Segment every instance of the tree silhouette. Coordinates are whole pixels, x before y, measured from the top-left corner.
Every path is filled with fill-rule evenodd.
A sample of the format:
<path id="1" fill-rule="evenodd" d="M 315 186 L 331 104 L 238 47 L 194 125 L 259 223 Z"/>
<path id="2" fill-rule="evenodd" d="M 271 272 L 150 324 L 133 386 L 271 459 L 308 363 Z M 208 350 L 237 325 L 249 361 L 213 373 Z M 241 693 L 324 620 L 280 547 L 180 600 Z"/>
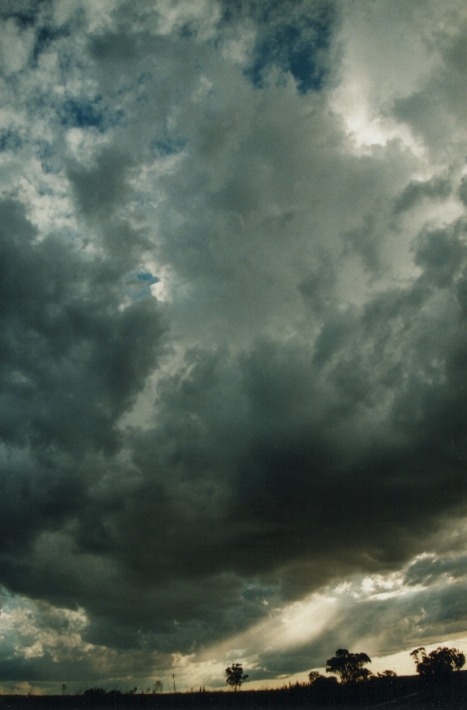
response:
<path id="1" fill-rule="evenodd" d="M 248 677 L 248 674 L 244 674 L 242 665 L 239 663 L 235 663 L 229 667 L 225 669 L 226 676 L 226 680 L 227 684 L 231 686 L 236 691 Z"/>
<path id="2" fill-rule="evenodd" d="M 90 688 L 85 690 L 83 694 L 83 698 L 84 697 L 88 700 L 95 700 L 103 698 L 106 694 L 106 692 L 104 688 L 98 687 L 93 687 L 95 688 Z"/>
<path id="3" fill-rule="evenodd" d="M 447 676 L 454 671 L 460 670 L 465 663 L 465 655 L 456 648 L 439 647 L 427 654 L 424 647 L 419 648 L 414 650 L 409 654 L 413 657 L 417 671 L 422 677 L 435 679 Z"/>
<path id="4" fill-rule="evenodd" d="M 342 684 L 366 680 L 372 673 L 362 666 L 372 661 L 366 653 L 351 653 L 346 649 L 338 649 L 335 656 L 326 661 L 326 672 L 338 675 Z"/>
<path id="5" fill-rule="evenodd" d="M 319 678 L 323 678 L 323 677 L 319 672 L 315 670 L 311 670 L 308 675 L 310 685 L 311 685 Z"/>
<path id="6" fill-rule="evenodd" d="M 153 693 L 157 694 L 158 693 L 162 693 L 163 688 L 163 684 L 161 680 L 156 680 L 154 683 L 153 689 Z"/>

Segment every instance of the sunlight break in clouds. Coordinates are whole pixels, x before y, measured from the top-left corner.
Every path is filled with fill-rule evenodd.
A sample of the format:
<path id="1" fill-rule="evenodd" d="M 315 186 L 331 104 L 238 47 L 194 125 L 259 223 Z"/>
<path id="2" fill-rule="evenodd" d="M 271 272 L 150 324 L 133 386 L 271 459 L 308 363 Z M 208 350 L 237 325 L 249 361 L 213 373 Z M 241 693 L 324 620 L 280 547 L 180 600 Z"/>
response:
<path id="1" fill-rule="evenodd" d="M 253 687 L 304 677 L 340 647 L 366 651 L 378 666 L 391 660 L 405 673 L 410 649 L 466 637 L 465 417 L 467 279 L 465 82 L 467 11 L 462 0 L 357 0 L 264 0 L 137 0 L 4 0 L 0 7 L 2 67 L 0 77 L 0 428 L 2 629 L 0 687 L 47 690 L 149 686 L 159 677 L 169 687 L 175 673 L 180 688 L 223 685 L 225 663 L 244 661 Z"/>
<path id="2" fill-rule="evenodd" d="M 427 607 L 427 599 L 432 605 L 437 595 L 447 598 L 453 590 L 456 598 L 465 591 L 465 574 L 455 575 L 464 563 L 465 557 L 445 564 L 433 554 L 417 556 L 402 572 L 350 578 L 335 587 L 329 587 L 298 602 L 294 602 L 284 607 L 268 609 L 267 617 L 240 634 L 236 634 L 211 647 L 178 660 L 178 676 L 199 680 L 205 686 L 218 686 L 225 665 L 239 659 L 247 666 L 252 676 L 252 687 L 261 687 L 256 678 L 267 677 L 267 687 L 278 684 L 280 688 L 286 678 L 292 682 L 307 680 L 307 673 L 312 668 L 319 668 L 323 673 L 330 644 L 346 643 L 350 637 L 355 647 L 366 649 L 372 657 L 371 671 L 375 673 L 390 669 L 402 674 L 413 674 L 414 668 L 410 652 L 421 637 L 427 646 L 446 645 L 463 645 L 466 637 L 452 636 L 445 625 L 428 630 L 433 620 Z M 276 683 L 267 665 L 294 668 L 297 656 L 301 659 L 309 657 L 309 668 L 287 674 L 279 674 Z M 431 570 L 437 578 L 441 566 L 444 570 L 436 581 L 418 574 L 422 569 Z M 378 615 L 384 622 L 378 624 Z M 403 651 L 394 651 L 406 645 Z"/>

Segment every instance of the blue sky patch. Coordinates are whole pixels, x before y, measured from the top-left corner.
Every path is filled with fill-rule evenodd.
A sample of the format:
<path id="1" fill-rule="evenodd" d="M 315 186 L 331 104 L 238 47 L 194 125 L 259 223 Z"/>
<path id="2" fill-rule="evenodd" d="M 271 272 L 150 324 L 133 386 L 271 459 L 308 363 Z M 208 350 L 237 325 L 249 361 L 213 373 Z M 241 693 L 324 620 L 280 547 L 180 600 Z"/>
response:
<path id="1" fill-rule="evenodd" d="M 290 72 L 296 81 L 300 91 L 304 93 L 322 88 L 326 74 L 326 69 L 323 59 L 323 51 L 328 47 L 330 36 L 330 26 L 324 19 L 310 22 L 309 26 L 305 28 L 297 25 L 286 25 L 278 27 L 272 35 L 266 35 L 257 45 L 255 53 L 255 59 L 246 72 L 256 86 L 262 86 L 266 73 L 271 66 L 278 66 L 283 72 Z"/>
<path id="2" fill-rule="evenodd" d="M 147 298 L 152 297 L 151 286 L 159 282 L 159 278 L 148 271 L 141 271 L 137 272 L 133 271 L 129 273 L 125 279 L 126 291 L 132 301 L 139 301 Z"/>
<path id="3" fill-rule="evenodd" d="M 103 128 L 103 113 L 99 105 L 99 101 L 93 101 L 85 100 L 81 101 L 77 99 L 69 99 L 63 104 L 61 112 L 61 122 L 65 125 L 70 127 L 85 128 L 95 128 L 99 129 Z"/>
<path id="4" fill-rule="evenodd" d="M 331 4 L 324 4 L 310 15 L 299 11 L 294 12 L 297 8 L 286 1 L 279 5 L 275 1 L 257 6 L 251 6 L 250 11 L 254 11 L 259 29 L 253 58 L 245 73 L 256 87 L 262 87 L 271 68 L 277 67 L 293 76 L 301 93 L 319 90 L 323 87 L 327 75 L 326 52 L 330 44 L 334 22 L 334 11 Z M 240 2 L 235 2 L 226 7 L 223 18 L 225 22 L 231 22 L 246 6 Z"/>
<path id="5" fill-rule="evenodd" d="M 37 16 L 40 10 L 40 6 L 44 0 L 37 0 L 36 3 L 28 6 L 0 9 L 0 16 L 11 18 L 22 28 L 26 28 L 34 25 Z"/>
<path id="6" fill-rule="evenodd" d="M 69 35 L 69 31 L 66 27 L 62 28 L 55 28 L 45 25 L 38 28 L 35 43 L 32 54 L 33 60 L 33 64 L 37 64 L 38 58 L 43 51 L 48 48 L 51 43 L 58 39 Z"/>
<path id="7" fill-rule="evenodd" d="M 10 130 L 0 131 L 0 152 L 3 152 L 11 150 L 12 151 L 19 149 L 22 145 L 22 141 L 18 133 L 14 131 Z"/>
<path id="8" fill-rule="evenodd" d="M 160 279 L 149 272 L 141 272 L 137 274 L 137 279 L 147 284 L 148 285 L 152 285 L 159 282 L 161 280 Z"/>
<path id="9" fill-rule="evenodd" d="M 181 152 L 186 146 L 186 141 L 180 138 L 162 137 L 164 138 L 159 138 L 153 141 L 151 145 L 152 148 L 159 156 L 164 157 Z"/>

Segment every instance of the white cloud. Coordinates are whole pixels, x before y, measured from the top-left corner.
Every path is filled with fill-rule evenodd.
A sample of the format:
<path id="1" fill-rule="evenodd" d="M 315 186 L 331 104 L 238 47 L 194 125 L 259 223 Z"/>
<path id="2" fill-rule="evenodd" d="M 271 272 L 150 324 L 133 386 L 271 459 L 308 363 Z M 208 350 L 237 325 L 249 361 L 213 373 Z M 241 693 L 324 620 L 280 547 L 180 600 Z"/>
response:
<path id="1" fill-rule="evenodd" d="M 1 51 L 3 70 L 6 76 L 8 76 L 24 69 L 30 57 L 34 41 L 34 32 L 30 29 L 21 29 L 13 19 L 9 19 L 3 24 L 2 31 L 2 47 Z"/>
<path id="2" fill-rule="evenodd" d="M 178 0 L 174 3 L 169 0 L 159 0 L 156 6 L 157 18 L 157 32 L 163 35 L 169 35 L 179 30 L 185 26 L 194 26 L 196 33 L 200 40 L 204 41 L 213 38 L 221 14 L 219 4 L 213 0 Z"/>

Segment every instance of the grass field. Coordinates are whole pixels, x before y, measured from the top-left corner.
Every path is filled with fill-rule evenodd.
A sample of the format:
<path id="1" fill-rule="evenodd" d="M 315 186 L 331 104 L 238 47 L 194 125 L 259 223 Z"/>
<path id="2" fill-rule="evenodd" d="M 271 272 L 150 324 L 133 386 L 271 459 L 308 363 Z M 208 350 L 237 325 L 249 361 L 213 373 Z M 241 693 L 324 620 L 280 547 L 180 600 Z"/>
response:
<path id="1" fill-rule="evenodd" d="M 281 710 L 330 710 L 334 708 L 341 710 L 354 710 L 369 708 L 380 708 L 384 710 L 467 710 L 467 672 L 458 672 L 445 681 L 427 683 L 415 676 L 372 680 L 345 686 L 330 682 L 317 687 L 300 685 L 278 690 L 260 691 L 220 691 L 188 693 L 144 694 L 126 694 L 117 692 L 89 691 L 82 695 L 40 696 L 0 695 L 0 710 L 91 710 L 95 709 L 142 710 Z"/>

